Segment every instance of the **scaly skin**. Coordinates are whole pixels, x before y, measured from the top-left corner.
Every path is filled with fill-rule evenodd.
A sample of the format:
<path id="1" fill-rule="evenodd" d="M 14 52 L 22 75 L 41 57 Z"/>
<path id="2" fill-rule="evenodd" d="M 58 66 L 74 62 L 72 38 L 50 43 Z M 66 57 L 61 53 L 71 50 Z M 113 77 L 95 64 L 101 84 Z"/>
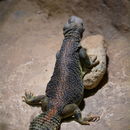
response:
<path id="1" fill-rule="evenodd" d="M 82 99 L 84 94 L 84 92 L 83 79 L 82 81 L 83 75 L 82 70 L 89 70 L 99 62 L 96 62 L 90 63 L 89 59 L 85 51 L 85 49 L 80 46 L 80 42 L 84 30 L 83 25 L 83 20 L 75 16 L 72 16 L 65 25 L 63 31 L 64 29 L 64 38 L 60 51 L 57 53 L 55 66 L 53 74 L 50 81 L 49 82 L 46 89 L 46 95 L 44 96 L 35 96 L 34 97 L 32 93 L 25 93 L 24 100 L 26 103 L 32 106 L 39 105 L 42 107 L 43 113 L 38 116 L 31 122 L 30 126 L 30 130 L 57 130 L 60 128 L 61 120 L 64 118 L 74 115 L 76 120 L 77 121 L 83 125 L 88 125 L 90 120 L 91 121 L 95 121 L 97 118 L 100 119 L 96 116 L 91 116 L 87 118 L 82 119 L 80 110 L 78 106 Z"/>

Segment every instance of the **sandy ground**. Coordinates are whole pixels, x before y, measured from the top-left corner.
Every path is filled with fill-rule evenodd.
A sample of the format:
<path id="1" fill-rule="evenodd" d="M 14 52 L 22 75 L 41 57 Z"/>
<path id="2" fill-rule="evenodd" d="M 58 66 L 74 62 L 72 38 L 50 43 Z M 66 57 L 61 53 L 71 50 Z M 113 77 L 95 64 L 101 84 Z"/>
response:
<path id="1" fill-rule="evenodd" d="M 52 74 L 55 61 L 55 55 L 60 47 L 63 37 L 62 32 L 62 28 L 69 15 L 67 14 L 56 16 L 58 17 L 49 16 L 40 9 L 38 5 L 33 2 L 24 0 L 18 2 L 14 0 L 9 0 L 5 1 L 1 1 L 0 4 L 0 130 L 27 130 L 29 125 L 30 120 L 41 111 L 39 108 L 32 108 L 22 102 L 22 98 L 20 97 L 24 95 L 25 90 L 30 90 L 37 95 L 45 93 L 46 84 L 47 84 Z M 105 76 L 102 82 L 97 89 L 91 91 L 87 91 L 85 96 L 84 103 L 82 112 L 84 116 L 91 112 L 97 114 L 101 116 L 101 120 L 99 122 L 93 123 L 89 126 L 83 126 L 73 121 L 66 121 L 62 123 L 61 130 L 119 130 L 130 130 L 130 62 L 130 43 L 129 34 L 119 32 L 113 27 L 108 24 L 106 30 L 101 33 L 104 35 L 108 44 L 108 71 Z M 91 34 L 92 30 L 91 32 L 86 31 L 84 37 Z M 92 23 L 88 25 L 90 30 Z M 101 32 L 99 31 L 93 31 L 94 32 Z"/>

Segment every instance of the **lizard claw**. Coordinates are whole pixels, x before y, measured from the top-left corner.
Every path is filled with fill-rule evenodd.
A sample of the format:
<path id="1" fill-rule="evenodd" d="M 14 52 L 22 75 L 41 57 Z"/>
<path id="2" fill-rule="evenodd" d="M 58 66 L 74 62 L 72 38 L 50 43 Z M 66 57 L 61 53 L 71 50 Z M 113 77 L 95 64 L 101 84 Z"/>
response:
<path id="1" fill-rule="evenodd" d="M 89 56 L 92 62 L 95 62 L 97 58 L 97 56 L 93 55 L 91 55 Z"/>
<path id="2" fill-rule="evenodd" d="M 25 102 L 25 96 L 22 96 L 22 101 Z"/>
<path id="3" fill-rule="evenodd" d="M 33 93 L 25 91 L 25 96 L 22 96 L 23 101 L 22 99 L 22 101 L 27 103 L 27 104 L 34 98 Z"/>
<path id="4" fill-rule="evenodd" d="M 97 56 L 93 55 L 91 55 L 90 54 L 89 59 L 90 57 L 91 67 L 94 67 L 100 63 L 98 59 L 97 61 Z"/>
<path id="5" fill-rule="evenodd" d="M 96 122 L 100 120 L 100 116 L 95 115 L 91 114 L 89 114 L 87 118 L 84 118 L 89 122 Z"/>

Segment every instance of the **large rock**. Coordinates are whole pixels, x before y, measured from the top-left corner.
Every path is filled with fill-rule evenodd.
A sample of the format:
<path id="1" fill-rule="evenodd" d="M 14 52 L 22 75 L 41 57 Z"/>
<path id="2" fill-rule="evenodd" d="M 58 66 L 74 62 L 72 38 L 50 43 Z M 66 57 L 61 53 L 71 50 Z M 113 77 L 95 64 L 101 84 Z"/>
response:
<path id="1" fill-rule="evenodd" d="M 83 43 L 81 43 L 84 48 L 87 48 L 87 54 L 89 55 L 93 55 L 97 56 L 97 60 L 99 60 L 99 64 L 96 66 L 92 68 L 91 72 L 85 75 L 84 80 L 84 85 L 86 89 L 92 89 L 96 87 L 99 83 L 103 77 L 106 71 L 106 51 L 105 44 L 103 36 L 99 35 L 93 35 L 95 36 L 90 36 L 86 38 L 81 42 Z"/>

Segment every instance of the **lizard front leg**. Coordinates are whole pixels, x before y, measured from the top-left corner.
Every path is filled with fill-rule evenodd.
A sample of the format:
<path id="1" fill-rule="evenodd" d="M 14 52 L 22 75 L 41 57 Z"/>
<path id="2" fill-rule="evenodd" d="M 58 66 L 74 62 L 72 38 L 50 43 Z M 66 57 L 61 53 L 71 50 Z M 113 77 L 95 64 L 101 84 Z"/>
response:
<path id="1" fill-rule="evenodd" d="M 38 106 L 42 107 L 42 110 L 45 111 L 46 111 L 46 109 L 48 102 L 48 98 L 44 95 L 34 96 L 33 93 L 29 92 L 25 92 L 25 96 L 22 96 L 23 100 L 23 102 L 24 102 L 31 106 Z"/>
<path id="2" fill-rule="evenodd" d="M 98 61 L 96 56 L 88 56 L 86 52 L 86 49 L 81 47 L 79 51 L 80 62 L 81 64 L 82 69 L 83 77 L 87 74 L 86 73 L 90 72 L 92 68 L 99 64 L 99 61 Z"/>
<path id="3" fill-rule="evenodd" d="M 89 121 L 90 122 L 94 122 L 99 120 L 101 118 L 98 116 L 94 115 L 90 115 L 85 118 L 82 118 L 82 116 L 81 112 L 79 108 L 76 104 L 69 104 L 68 106 L 67 104 L 63 110 L 62 114 L 62 118 L 66 118 L 72 116 L 74 116 L 75 120 L 81 124 L 84 125 L 90 125 Z"/>

